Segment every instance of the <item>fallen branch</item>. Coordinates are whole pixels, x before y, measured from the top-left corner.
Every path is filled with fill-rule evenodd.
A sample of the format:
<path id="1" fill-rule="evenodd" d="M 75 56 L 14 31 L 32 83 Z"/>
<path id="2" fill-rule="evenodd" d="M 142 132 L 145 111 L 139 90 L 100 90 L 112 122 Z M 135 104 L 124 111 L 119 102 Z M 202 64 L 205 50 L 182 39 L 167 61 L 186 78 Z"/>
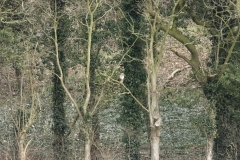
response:
<path id="1" fill-rule="evenodd" d="M 176 74 L 182 71 L 187 68 L 190 68 L 190 66 L 187 66 L 183 67 L 184 68 L 174 70 L 171 74 L 167 79 L 167 80 L 163 86 L 163 87 L 167 87 L 165 86 L 174 78 Z"/>

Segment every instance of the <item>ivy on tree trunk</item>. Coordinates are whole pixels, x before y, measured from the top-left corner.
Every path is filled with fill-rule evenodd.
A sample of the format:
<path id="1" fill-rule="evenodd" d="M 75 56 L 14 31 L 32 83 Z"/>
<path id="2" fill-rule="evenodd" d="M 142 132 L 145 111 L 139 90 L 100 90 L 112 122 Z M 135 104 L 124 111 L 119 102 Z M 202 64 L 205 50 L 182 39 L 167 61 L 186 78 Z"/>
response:
<path id="1" fill-rule="evenodd" d="M 53 107 L 52 105 L 53 119 L 53 126 L 52 128 L 54 135 L 53 147 L 54 157 L 56 160 L 63 159 L 67 159 L 67 154 L 66 141 L 65 134 L 67 129 L 66 118 L 65 108 L 64 104 L 66 95 L 64 89 L 58 76 L 60 73 L 59 68 L 57 65 L 57 60 L 53 60 L 54 68 L 54 74 L 52 79 L 53 83 L 52 94 Z M 64 1 L 57 1 L 53 0 L 52 5 L 52 7 L 54 11 L 55 16 L 57 16 L 58 23 L 57 38 L 58 36 L 57 43 L 63 47 L 59 47 L 59 60 L 63 74 L 63 79 L 64 81 L 67 75 L 66 55 L 64 47 L 65 42 L 68 35 L 69 21 L 67 17 L 61 13 L 64 11 L 65 3 Z"/>
<path id="2" fill-rule="evenodd" d="M 138 7 L 139 1 L 133 0 L 129 0 L 131 1 L 123 2 L 121 7 L 126 19 L 121 20 L 121 24 L 123 35 L 128 40 L 122 39 L 125 41 L 124 46 L 126 52 L 129 46 L 133 45 L 132 46 L 128 54 L 125 58 L 125 62 L 123 63 L 125 78 L 124 82 L 125 86 L 129 89 L 136 98 L 140 100 L 142 104 L 146 105 L 147 98 L 146 91 L 146 80 L 147 74 L 143 63 L 142 62 L 146 55 L 143 46 L 144 46 L 144 42 L 134 35 L 133 35 L 131 31 L 131 27 L 127 21 L 131 21 L 136 32 L 143 32 L 143 17 L 138 12 L 142 12 Z M 122 108 L 120 120 L 122 125 L 125 129 L 123 137 L 123 141 L 125 144 L 125 153 L 126 159 L 136 159 L 136 160 L 140 159 L 140 149 L 141 137 L 146 119 L 142 109 L 136 101 L 131 96 L 127 94 L 121 98 L 123 108 Z"/>

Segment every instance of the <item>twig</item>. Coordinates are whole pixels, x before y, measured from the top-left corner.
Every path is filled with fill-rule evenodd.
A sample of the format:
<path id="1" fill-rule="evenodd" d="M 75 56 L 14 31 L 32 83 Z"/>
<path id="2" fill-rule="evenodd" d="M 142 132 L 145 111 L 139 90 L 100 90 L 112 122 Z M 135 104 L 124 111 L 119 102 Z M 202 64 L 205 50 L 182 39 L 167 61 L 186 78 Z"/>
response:
<path id="1" fill-rule="evenodd" d="M 145 111 L 149 112 L 149 110 L 144 106 L 142 104 L 132 93 L 124 84 L 125 83 L 120 83 L 129 93 L 134 99 Z M 117 80 L 111 79 L 114 81 L 119 83 Z"/>

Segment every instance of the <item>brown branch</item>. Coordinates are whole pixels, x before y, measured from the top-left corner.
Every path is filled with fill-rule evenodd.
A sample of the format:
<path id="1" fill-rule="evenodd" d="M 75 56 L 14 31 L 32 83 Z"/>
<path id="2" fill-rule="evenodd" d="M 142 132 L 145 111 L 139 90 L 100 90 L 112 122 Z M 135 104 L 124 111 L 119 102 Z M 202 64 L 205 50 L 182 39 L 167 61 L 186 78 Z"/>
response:
<path id="1" fill-rule="evenodd" d="M 65 85 L 64 81 L 63 80 L 63 74 L 62 67 L 60 63 L 59 56 L 58 40 L 57 29 L 58 27 L 57 16 L 55 12 L 54 21 L 53 27 L 54 31 L 54 39 L 53 37 L 55 48 L 55 53 L 57 64 L 58 70 L 59 68 L 60 75 L 58 75 L 59 81 L 60 79 L 61 84 L 67 95 L 75 107 L 77 111 L 79 116 L 82 118 L 83 118 L 83 117 L 74 98 L 72 96 L 69 91 Z"/>
<path id="2" fill-rule="evenodd" d="M 169 81 L 174 78 L 175 74 L 183 70 L 183 68 L 181 69 L 177 69 L 171 73 L 171 74 L 167 79 L 167 81 Z"/>
<path id="3" fill-rule="evenodd" d="M 211 28 L 212 27 L 212 23 L 210 23 L 205 21 L 201 21 L 196 17 L 198 16 L 193 13 L 191 11 L 190 14 L 191 18 L 193 21 L 194 22 L 198 25 L 208 28 Z"/>
<path id="4" fill-rule="evenodd" d="M 172 49 L 171 50 L 172 52 L 179 57 L 183 59 L 191 66 L 193 66 L 192 61 L 191 63 L 191 59 L 190 61 L 186 56 L 182 55 L 176 51 Z"/>
<path id="5" fill-rule="evenodd" d="M 66 138 L 71 134 L 72 130 L 74 127 L 79 117 L 79 114 L 76 114 L 73 119 L 74 119 L 70 126 L 68 132 L 63 136 Z"/>
<path id="6" fill-rule="evenodd" d="M 105 87 L 106 86 L 102 87 L 100 94 L 97 101 L 92 110 L 92 115 L 94 115 L 101 100 L 103 95 L 103 92 Z"/>
<path id="7" fill-rule="evenodd" d="M 211 22 L 209 21 L 205 22 L 207 21 L 202 21 L 199 19 L 198 18 L 196 14 L 192 12 L 192 9 L 191 8 L 188 8 L 184 10 L 187 11 L 189 14 L 191 18 L 194 23 L 200 26 L 202 26 L 208 29 L 209 33 L 214 36 L 214 35 L 218 35 L 218 32 L 214 29 L 212 21 Z"/>
<path id="8" fill-rule="evenodd" d="M 168 76 L 167 80 L 163 86 L 163 87 L 167 86 L 167 85 L 170 81 L 171 80 L 174 78 L 177 73 L 181 72 L 185 69 L 190 67 L 191 66 L 186 66 L 184 67 L 180 69 L 180 68 L 173 71 L 169 77 Z"/>
<path id="9" fill-rule="evenodd" d="M 169 27 L 165 25 L 162 24 L 162 20 L 161 19 L 157 14 L 155 11 L 149 10 L 148 9 L 148 13 L 153 17 L 157 16 L 156 19 L 158 23 L 160 23 L 159 27 L 162 31 L 166 32 L 171 36 L 180 42 L 190 51 L 191 55 L 191 65 L 195 64 L 194 65 L 195 67 L 193 68 L 199 68 L 197 67 L 201 65 L 200 64 L 199 55 L 195 46 L 190 40 L 190 39 L 175 28 L 169 29 Z M 186 59 L 189 64 L 189 60 L 187 60 L 185 57 L 184 59 L 185 61 Z M 182 55 L 181 58 L 183 58 Z"/>
<path id="10" fill-rule="evenodd" d="M 120 83 L 128 92 L 133 98 L 145 111 L 149 112 L 149 110 L 144 106 L 143 105 L 132 93 L 123 83 Z M 112 81 L 119 83 L 119 81 L 112 79 Z"/>
<path id="11" fill-rule="evenodd" d="M 128 90 L 129 93 L 134 99 L 145 111 L 149 112 L 149 110 L 144 106 L 142 104 L 131 92 L 123 83 L 119 83 L 127 90 Z"/>
<path id="12" fill-rule="evenodd" d="M 235 38 L 234 39 L 230 48 L 228 51 L 228 53 L 223 65 L 221 66 L 220 71 L 218 75 L 220 77 L 225 70 L 228 63 L 232 55 L 234 47 L 235 47 L 238 37 L 239 39 L 240 33 L 239 29 L 238 28 L 238 32 L 236 36 L 234 37 L 235 36 L 231 36 Z"/>

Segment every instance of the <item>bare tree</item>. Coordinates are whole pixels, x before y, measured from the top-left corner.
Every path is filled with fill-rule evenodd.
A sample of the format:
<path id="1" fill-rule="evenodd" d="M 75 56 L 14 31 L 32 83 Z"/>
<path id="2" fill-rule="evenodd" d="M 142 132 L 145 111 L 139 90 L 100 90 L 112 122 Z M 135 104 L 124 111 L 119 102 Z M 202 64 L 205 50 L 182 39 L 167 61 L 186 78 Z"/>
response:
<path id="1" fill-rule="evenodd" d="M 37 90 L 36 83 L 36 76 L 34 68 L 35 58 L 35 54 L 32 54 L 26 53 L 25 58 L 26 56 L 26 65 L 22 68 L 24 69 L 22 73 L 21 79 L 20 94 L 20 101 L 18 109 L 15 116 L 13 117 L 12 118 L 15 125 L 15 129 L 17 138 L 18 148 L 18 158 L 21 160 L 26 160 L 27 158 L 27 150 L 31 140 L 29 140 L 26 144 L 25 140 L 29 129 L 35 120 L 35 119 L 39 113 L 40 107 L 40 95 L 35 91 Z M 28 83 L 29 84 L 29 88 L 24 84 Z M 35 50 L 37 46 L 37 44 L 36 43 Z"/>
<path id="2" fill-rule="evenodd" d="M 174 38 L 184 46 L 188 51 L 187 55 L 172 48 L 172 52 L 182 59 L 191 66 L 193 75 L 194 75 L 196 80 L 202 88 L 206 97 L 214 103 L 216 110 L 213 114 L 216 113 L 217 137 L 214 139 L 215 135 L 213 130 L 208 137 L 209 139 L 208 144 L 207 159 L 212 159 L 213 139 L 216 143 L 214 148 L 216 157 L 236 157 L 237 153 L 235 147 L 229 149 L 228 146 L 234 143 L 232 138 L 238 131 L 234 129 L 225 128 L 223 124 L 228 123 L 231 121 L 229 117 L 234 116 L 236 112 L 232 112 L 230 108 L 237 110 L 232 103 L 228 103 L 227 99 L 231 98 L 235 99 L 235 91 L 231 90 L 233 97 L 228 94 L 214 94 L 216 87 L 219 93 L 221 89 L 225 90 L 232 87 L 220 82 L 224 80 L 224 74 L 229 73 L 228 67 L 239 64 L 235 62 L 233 57 L 238 56 L 238 52 L 236 50 L 240 35 L 239 28 L 239 22 L 238 9 L 236 1 L 226 1 L 222 2 L 213 0 L 207 1 L 195 1 L 178 0 L 169 2 L 165 1 L 160 4 L 159 1 L 147 1 L 157 6 L 172 6 L 172 8 L 176 8 L 176 10 L 170 14 L 165 14 L 169 16 L 167 18 L 159 8 L 147 8 L 146 10 L 150 17 L 157 22 L 159 29 Z M 200 26 L 204 27 L 208 33 L 211 40 L 212 53 L 209 53 L 211 60 L 211 67 L 206 67 L 206 61 L 201 64 L 201 52 L 197 49 L 196 45 L 189 35 L 180 31 L 180 24 L 179 20 L 182 14 L 190 17 L 191 21 Z M 236 119 L 235 123 L 228 124 L 231 126 L 238 126 L 238 123 Z M 238 141 L 234 145 L 235 146 L 239 145 Z M 166 24 L 166 18 L 170 21 Z M 226 135 L 226 131 L 231 134 Z M 223 112 L 229 113 L 222 115 Z M 213 85 L 218 84 L 218 86 Z M 217 96 L 222 96 L 221 98 Z"/>
<path id="3" fill-rule="evenodd" d="M 58 16 L 55 14 L 53 18 L 53 25 L 54 35 L 53 39 L 55 47 L 55 54 L 59 71 L 58 77 L 68 97 L 75 108 L 77 112 L 77 115 L 71 127 L 73 127 L 78 118 L 81 120 L 81 127 L 80 129 L 81 133 L 84 137 L 85 146 L 84 147 L 85 151 L 84 158 L 86 160 L 91 160 L 91 147 L 93 142 L 94 136 L 93 117 L 97 112 L 100 102 L 103 96 L 107 81 L 108 83 L 113 75 L 113 73 L 103 81 L 98 93 L 92 93 L 96 91 L 94 91 L 91 85 L 91 79 L 94 74 L 91 70 L 93 66 L 91 64 L 94 59 L 92 59 L 93 55 L 93 33 L 95 29 L 96 22 L 102 20 L 108 12 L 109 10 L 104 12 L 103 14 L 98 15 L 96 19 L 95 18 L 99 11 L 99 8 L 105 3 L 101 0 L 95 1 L 86 0 L 81 2 L 81 6 L 85 6 L 84 8 L 80 8 L 85 15 L 86 19 L 82 19 L 82 17 L 76 17 L 79 27 L 86 28 L 85 33 L 87 34 L 85 40 L 85 36 L 81 35 L 80 39 L 84 39 L 84 43 L 86 43 L 86 48 L 80 48 L 85 52 L 84 56 L 86 57 L 84 77 L 84 84 L 85 88 L 84 93 L 84 102 L 82 103 L 77 101 L 72 94 L 68 89 L 64 80 L 63 68 L 59 60 L 59 51 L 58 34 L 57 29 L 58 31 Z M 79 5 L 78 1 L 75 6 Z M 101 47 L 96 50 L 100 51 Z M 77 12 L 73 14 L 78 14 Z M 83 29 L 81 32 L 85 31 Z M 106 5 L 110 5 L 110 3 Z"/>

